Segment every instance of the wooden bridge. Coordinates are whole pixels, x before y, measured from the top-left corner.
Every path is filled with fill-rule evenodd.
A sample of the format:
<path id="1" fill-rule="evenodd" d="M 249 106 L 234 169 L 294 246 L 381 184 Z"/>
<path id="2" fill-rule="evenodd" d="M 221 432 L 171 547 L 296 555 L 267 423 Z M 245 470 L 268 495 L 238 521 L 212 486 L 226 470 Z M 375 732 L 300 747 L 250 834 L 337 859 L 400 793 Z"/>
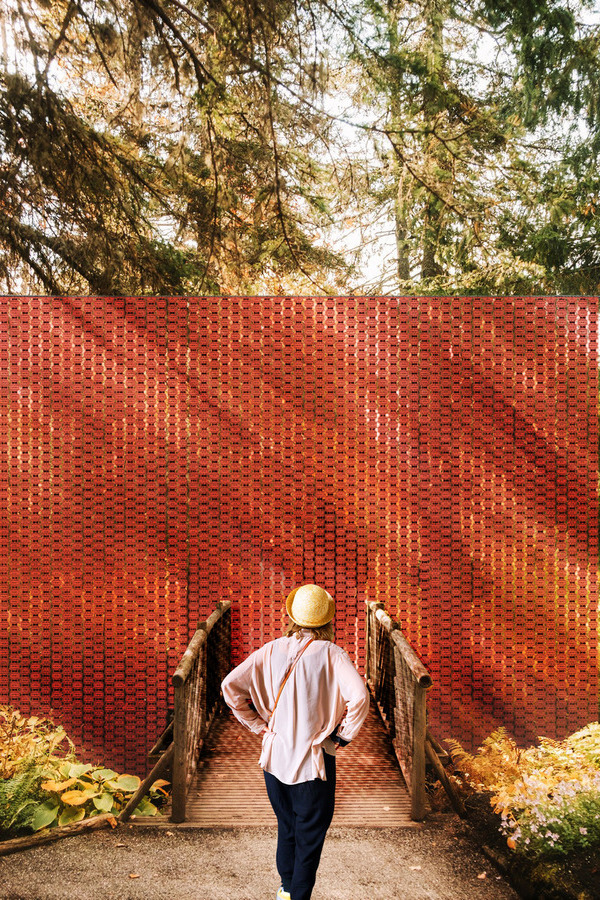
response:
<path id="1" fill-rule="evenodd" d="M 259 767 L 260 738 L 247 732 L 227 711 L 220 696 L 220 684 L 231 667 L 231 603 L 221 601 L 210 617 L 199 625 L 174 674 L 174 720 L 150 753 L 152 770 L 120 818 L 127 820 L 155 779 L 168 773 L 173 785 L 168 823 L 202 827 L 260 826 L 277 824 L 267 798 L 262 771 Z M 440 758 L 444 752 L 427 730 L 426 697 L 432 678 L 381 603 L 366 604 L 366 677 L 372 700 L 370 712 L 357 738 L 338 754 L 336 808 L 333 825 L 372 827 L 406 826 L 422 820 L 428 810 L 425 787 L 426 759 L 433 765 L 446 788 L 450 790 Z M 139 823 L 155 820 L 136 819 Z"/>

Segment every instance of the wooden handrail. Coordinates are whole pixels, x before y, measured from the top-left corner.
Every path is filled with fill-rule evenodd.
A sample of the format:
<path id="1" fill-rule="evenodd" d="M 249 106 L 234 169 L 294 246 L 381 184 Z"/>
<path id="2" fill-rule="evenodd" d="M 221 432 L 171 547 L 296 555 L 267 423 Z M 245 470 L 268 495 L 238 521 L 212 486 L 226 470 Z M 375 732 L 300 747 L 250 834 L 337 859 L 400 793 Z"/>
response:
<path id="1" fill-rule="evenodd" d="M 367 601 L 367 681 L 392 741 L 393 747 L 404 776 L 411 798 L 411 817 L 418 822 L 424 818 L 426 811 L 425 781 L 427 724 L 426 707 L 426 694 L 432 684 L 432 677 L 404 636 L 398 624 L 388 614 L 381 603 Z"/>
<path id="2" fill-rule="evenodd" d="M 390 634 L 390 639 L 395 643 L 402 654 L 406 663 L 412 672 L 415 678 L 423 687 L 428 688 L 432 686 L 432 679 L 430 674 L 419 658 L 414 650 L 402 633 L 400 627 L 378 603 L 370 600 L 369 604 L 374 611 L 375 617 Z"/>
<path id="3" fill-rule="evenodd" d="M 220 620 L 225 612 L 231 608 L 231 601 L 220 601 L 217 607 L 209 617 L 208 619 L 200 623 L 198 627 L 203 630 L 208 634 L 216 623 Z"/>
<path id="4" fill-rule="evenodd" d="M 200 652 L 203 645 L 214 626 L 231 607 L 231 601 L 220 601 L 216 609 L 211 614 L 207 620 L 200 622 L 172 677 L 172 683 L 180 687 L 187 679 L 195 660 Z"/>
<path id="5" fill-rule="evenodd" d="M 167 749 L 161 756 L 135 793 L 130 799 L 119 815 L 119 821 L 124 822 L 128 821 L 135 810 L 143 798 L 150 790 L 152 786 L 159 776 L 163 774 L 171 764 L 174 752 L 174 745 L 172 742 Z"/>
<path id="6" fill-rule="evenodd" d="M 187 680 L 207 638 L 207 632 L 201 628 L 198 628 L 191 640 L 179 664 L 172 677 L 172 682 L 175 687 L 180 687 L 184 685 Z"/>
<path id="7" fill-rule="evenodd" d="M 153 748 L 151 754 L 157 754 L 169 737 L 170 741 L 151 771 L 129 802 L 119 817 L 121 821 L 127 821 L 159 775 L 172 766 L 172 802 L 171 819 L 175 822 L 185 821 L 187 794 L 202 746 L 218 708 L 220 685 L 230 667 L 231 635 L 230 615 L 231 601 L 221 601 L 207 620 L 199 624 L 172 677 L 174 689 L 174 717 Z"/>
<path id="8" fill-rule="evenodd" d="M 413 675 L 415 679 L 423 688 L 427 690 L 432 686 L 433 682 L 432 677 L 421 661 L 398 627 L 391 635 L 391 640 L 397 647 L 402 654 L 403 658 Z"/>
<path id="9" fill-rule="evenodd" d="M 175 823 L 185 821 L 188 790 L 197 766 L 198 757 L 218 708 L 220 684 L 229 670 L 231 643 L 231 601 L 221 601 L 206 621 L 200 623 L 172 677 L 174 692 L 172 805 L 171 818 Z"/>

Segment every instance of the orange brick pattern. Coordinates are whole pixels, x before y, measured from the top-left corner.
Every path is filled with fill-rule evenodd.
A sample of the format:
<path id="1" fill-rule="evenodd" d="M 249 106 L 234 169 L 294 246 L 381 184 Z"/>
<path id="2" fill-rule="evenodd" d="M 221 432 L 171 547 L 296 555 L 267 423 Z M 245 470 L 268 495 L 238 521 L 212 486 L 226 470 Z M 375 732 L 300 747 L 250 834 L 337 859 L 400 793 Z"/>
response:
<path id="1" fill-rule="evenodd" d="M 0 698 L 26 711 L 54 711 L 89 757 L 139 772 L 172 703 L 169 678 L 194 628 L 220 598 L 233 600 L 234 660 L 281 632 L 283 599 L 292 586 L 304 581 L 323 583 L 338 599 L 337 636 L 360 666 L 364 659 L 364 600 L 383 600 L 432 672 L 436 684 L 429 697 L 432 726 L 439 736 L 456 736 L 470 745 L 501 722 L 523 742 L 542 734 L 559 736 L 597 717 L 598 403 L 598 314 L 596 298 L 0 298 L 1 453 L 0 588 Z"/>

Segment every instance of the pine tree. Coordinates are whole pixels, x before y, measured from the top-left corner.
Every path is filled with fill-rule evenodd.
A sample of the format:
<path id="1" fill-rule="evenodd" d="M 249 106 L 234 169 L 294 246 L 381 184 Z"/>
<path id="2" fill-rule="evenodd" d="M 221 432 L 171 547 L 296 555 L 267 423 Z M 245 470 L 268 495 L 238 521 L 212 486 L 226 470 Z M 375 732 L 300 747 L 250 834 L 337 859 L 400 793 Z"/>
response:
<path id="1" fill-rule="evenodd" d="M 567 290 L 597 291 L 596 161 L 598 89 L 598 29 L 578 23 L 569 8 L 551 0 L 544 4 L 490 3 L 463 4 L 448 0 L 417 0 L 410 2 L 368 2 L 369 26 L 363 27 L 364 41 L 349 31 L 347 44 L 362 73 L 361 88 L 355 92 L 356 107 L 371 115 L 372 144 L 369 200 L 380 216 L 393 216 L 396 242 L 396 268 L 370 287 L 376 292 L 493 293 L 559 292 Z M 579 133 L 583 116 L 587 125 L 584 137 Z"/>
<path id="2" fill-rule="evenodd" d="M 56 0 L 11 0 L 3 9 L 4 48 L 0 76 L 0 151 L 6 203 L 0 227 L 0 270 L 8 289 L 38 287 L 47 292 L 139 293 L 244 292 L 263 288 L 281 290 L 288 281 L 328 290 L 330 274 L 343 269 L 342 261 L 321 241 L 321 226 L 329 221 L 327 168 L 315 158 L 314 146 L 324 155 L 331 124 L 319 114 L 313 101 L 321 86 L 319 50 L 306 51 L 302 42 L 311 14 L 307 6 L 282 0 L 256 4 L 162 0 Z"/>

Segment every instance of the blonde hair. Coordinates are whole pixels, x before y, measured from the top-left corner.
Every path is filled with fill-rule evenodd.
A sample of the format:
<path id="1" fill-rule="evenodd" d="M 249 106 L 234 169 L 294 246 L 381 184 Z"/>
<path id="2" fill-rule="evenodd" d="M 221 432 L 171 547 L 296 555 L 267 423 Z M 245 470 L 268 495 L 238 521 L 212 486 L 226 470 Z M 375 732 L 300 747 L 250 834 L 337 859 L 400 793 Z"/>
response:
<path id="1" fill-rule="evenodd" d="M 289 637 L 296 635 L 299 640 L 301 636 L 300 631 L 310 631 L 316 640 L 334 641 L 334 629 L 333 622 L 330 622 L 322 626 L 315 628 L 309 628 L 301 626 L 294 622 L 290 622 L 284 632 L 284 636 Z"/>

